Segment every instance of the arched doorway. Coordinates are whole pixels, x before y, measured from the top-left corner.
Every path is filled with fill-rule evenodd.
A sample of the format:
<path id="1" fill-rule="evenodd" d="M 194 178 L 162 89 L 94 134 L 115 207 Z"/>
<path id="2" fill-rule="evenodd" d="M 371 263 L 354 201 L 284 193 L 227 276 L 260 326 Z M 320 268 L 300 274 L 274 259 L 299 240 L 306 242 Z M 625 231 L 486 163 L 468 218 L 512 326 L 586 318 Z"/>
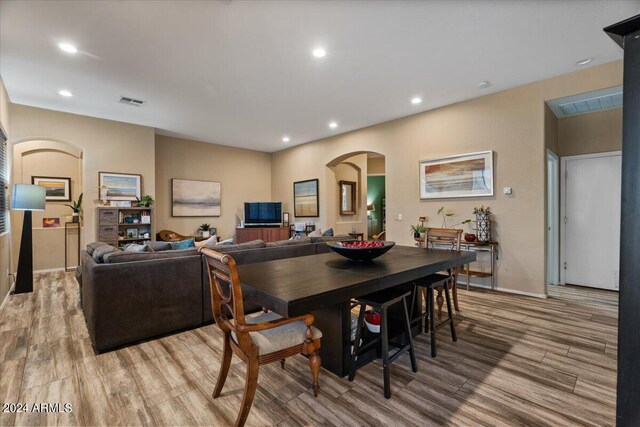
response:
<path id="1" fill-rule="evenodd" d="M 379 153 L 364 151 L 359 151 L 341 155 L 326 164 L 325 194 L 327 195 L 325 206 L 326 227 L 334 229 L 335 234 L 363 233 L 365 239 L 378 234 L 386 229 L 386 208 L 385 197 L 386 191 L 385 176 L 385 156 Z M 355 183 L 355 200 L 353 213 L 341 213 L 341 205 L 344 195 L 340 183 Z M 375 185 L 375 192 L 369 191 L 369 185 L 372 181 Z"/>
<path id="2" fill-rule="evenodd" d="M 67 142 L 47 139 L 31 139 L 15 142 L 13 146 L 13 159 L 12 182 L 29 184 L 33 182 L 34 177 L 55 178 L 68 178 L 70 182 L 70 198 L 75 201 L 83 191 L 82 179 L 83 173 L 83 153 L 80 148 Z M 63 269 L 65 261 L 65 242 L 64 223 L 71 220 L 71 209 L 65 205 L 71 201 L 55 201 L 47 200 L 45 211 L 33 213 L 33 249 L 34 271 L 46 271 Z M 20 212 L 12 212 L 11 217 L 13 266 L 17 265 L 23 218 Z M 74 266 L 77 260 L 78 242 L 77 230 L 72 230 L 67 238 L 67 252 L 70 267 Z"/>

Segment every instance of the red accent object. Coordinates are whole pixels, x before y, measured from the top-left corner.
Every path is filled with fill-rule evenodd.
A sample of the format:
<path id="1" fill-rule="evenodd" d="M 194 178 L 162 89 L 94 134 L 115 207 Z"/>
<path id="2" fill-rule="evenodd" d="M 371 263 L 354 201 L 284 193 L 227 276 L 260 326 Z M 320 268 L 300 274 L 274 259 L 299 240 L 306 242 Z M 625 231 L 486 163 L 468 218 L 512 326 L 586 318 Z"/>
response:
<path id="1" fill-rule="evenodd" d="M 375 325 L 380 325 L 381 323 L 381 315 L 382 314 L 368 311 L 365 314 L 365 320 L 369 323 Z"/>
<path id="2" fill-rule="evenodd" d="M 476 235 L 471 233 L 465 233 L 464 236 L 465 241 L 472 242 L 474 242 L 476 239 Z"/>
<path id="3" fill-rule="evenodd" d="M 376 240 L 371 240 L 373 241 L 362 241 L 346 242 L 342 243 L 342 246 L 348 248 L 374 248 L 383 247 L 385 242 Z"/>

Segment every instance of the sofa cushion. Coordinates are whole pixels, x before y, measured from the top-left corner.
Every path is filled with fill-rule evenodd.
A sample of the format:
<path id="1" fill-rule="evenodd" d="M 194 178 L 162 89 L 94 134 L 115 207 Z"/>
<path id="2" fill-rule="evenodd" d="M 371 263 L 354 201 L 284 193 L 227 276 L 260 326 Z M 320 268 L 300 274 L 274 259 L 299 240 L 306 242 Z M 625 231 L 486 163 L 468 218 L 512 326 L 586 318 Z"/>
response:
<path id="1" fill-rule="evenodd" d="M 199 254 L 196 248 L 191 248 L 184 250 L 169 250 L 158 252 L 127 252 L 121 251 L 108 254 L 104 256 L 104 263 L 107 264 L 123 263 L 127 262 L 144 261 L 159 259 L 165 259 L 170 258 L 190 256 Z"/>
<path id="2" fill-rule="evenodd" d="M 345 241 L 354 240 L 351 236 L 347 235 L 338 235 L 336 236 L 326 236 L 312 237 L 311 240 L 313 243 L 328 242 L 341 241 Z"/>
<path id="3" fill-rule="evenodd" d="M 169 242 L 172 250 L 181 250 L 195 247 L 194 240 L 192 239 L 186 239 L 188 240 L 184 240 L 173 242 Z"/>
<path id="4" fill-rule="evenodd" d="M 204 247 L 208 245 L 215 245 L 217 242 L 217 235 L 214 234 L 207 239 L 199 242 L 195 242 L 195 246 L 196 248 L 200 248 Z"/>
<path id="5" fill-rule="evenodd" d="M 94 249 L 92 256 L 94 260 L 98 263 L 103 263 L 104 261 L 104 256 L 111 253 L 119 251 L 118 249 L 110 245 L 104 245 L 98 247 Z"/>
<path id="6" fill-rule="evenodd" d="M 262 240 L 255 240 L 253 241 L 247 242 L 239 244 L 229 245 L 209 245 L 205 247 L 207 247 L 221 253 L 230 253 L 234 252 L 248 249 L 252 249 L 265 248 L 267 244 Z"/>
<path id="7" fill-rule="evenodd" d="M 107 245 L 107 243 L 98 241 L 99 242 L 94 242 L 87 245 L 86 250 L 88 254 L 92 256 L 95 249 L 101 246 Z"/>
<path id="8" fill-rule="evenodd" d="M 156 252 L 168 250 L 171 250 L 171 245 L 169 242 L 159 241 L 152 241 L 147 244 L 149 248 Z"/>
<path id="9" fill-rule="evenodd" d="M 293 240 L 285 240 L 272 242 L 268 242 L 266 243 L 266 247 L 273 247 L 286 246 L 302 244 L 307 244 L 311 242 L 310 238 L 304 237 L 299 239 Z"/>
<path id="10" fill-rule="evenodd" d="M 259 355 L 268 354 L 304 343 L 307 326 L 301 319 L 275 328 L 249 333 L 250 337 L 259 349 Z M 262 313 L 253 316 L 246 316 L 245 320 L 247 324 L 256 324 L 280 319 L 283 317 L 273 312 L 272 312 Z M 313 326 L 311 326 L 313 339 L 318 339 L 322 337 L 322 332 Z M 233 339 L 237 342 L 236 333 L 232 332 Z"/>
<path id="11" fill-rule="evenodd" d="M 316 237 L 320 237 L 322 236 L 322 232 L 320 228 L 318 228 L 307 235 L 311 238 Z"/>

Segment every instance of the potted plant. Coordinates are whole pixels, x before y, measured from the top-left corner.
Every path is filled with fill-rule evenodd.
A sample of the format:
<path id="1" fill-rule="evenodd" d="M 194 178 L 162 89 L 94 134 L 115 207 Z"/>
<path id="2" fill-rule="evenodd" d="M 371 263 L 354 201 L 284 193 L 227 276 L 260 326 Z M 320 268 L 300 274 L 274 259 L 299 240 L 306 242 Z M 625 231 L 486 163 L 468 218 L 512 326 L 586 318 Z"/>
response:
<path id="1" fill-rule="evenodd" d="M 414 238 L 424 238 L 424 236 L 426 232 L 426 227 L 422 224 L 418 224 L 416 225 L 412 225 L 410 226 L 411 232 Z"/>
<path id="2" fill-rule="evenodd" d="M 205 239 L 210 237 L 210 224 L 205 223 L 200 226 L 200 230 L 202 230 L 202 237 L 205 238 Z"/>
<path id="3" fill-rule="evenodd" d="M 136 199 L 139 207 L 149 207 L 153 205 L 155 201 L 154 201 L 153 197 L 149 195 L 146 195 L 139 199 Z"/>
<path id="4" fill-rule="evenodd" d="M 79 218 L 80 214 L 82 211 L 82 205 L 83 193 L 81 193 L 77 201 L 72 201 L 72 204 L 65 204 L 65 206 L 67 206 L 71 208 L 73 212 L 72 215 L 72 222 L 75 223 L 79 223 Z"/>

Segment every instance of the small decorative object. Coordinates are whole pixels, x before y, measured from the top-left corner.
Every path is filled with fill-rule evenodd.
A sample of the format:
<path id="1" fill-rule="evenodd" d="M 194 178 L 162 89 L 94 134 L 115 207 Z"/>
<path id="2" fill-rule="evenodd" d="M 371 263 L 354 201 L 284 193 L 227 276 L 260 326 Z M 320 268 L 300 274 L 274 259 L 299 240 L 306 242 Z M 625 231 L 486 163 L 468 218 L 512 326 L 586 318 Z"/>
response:
<path id="1" fill-rule="evenodd" d="M 177 217 L 197 217 L 210 216 L 219 217 L 221 214 L 221 182 L 178 179 L 172 179 L 172 216 Z"/>
<path id="2" fill-rule="evenodd" d="M 102 206 L 109 206 L 109 202 L 106 198 L 107 192 L 107 187 L 104 185 L 98 187 L 100 200 Z"/>
<path id="3" fill-rule="evenodd" d="M 130 217 L 125 217 L 123 222 L 129 224 L 135 223 L 134 222 L 134 218 L 129 216 Z"/>
<path id="4" fill-rule="evenodd" d="M 60 227 L 60 218 L 43 218 L 43 228 L 53 228 Z"/>
<path id="5" fill-rule="evenodd" d="M 32 176 L 32 184 L 44 187 L 46 194 L 46 201 L 71 201 L 71 178 L 61 177 L 54 177 Z"/>
<path id="6" fill-rule="evenodd" d="M 476 241 L 476 235 L 472 233 L 465 233 L 464 236 L 464 240 L 468 242 L 472 242 Z"/>
<path id="7" fill-rule="evenodd" d="M 289 227 L 289 213 L 287 212 L 283 212 L 283 226 L 285 227 Z"/>
<path id="8" fill-rule="evenodd" d="M 150 215 L 146 215 L 142 214 L 140 218 L 140 222 L 143 224 L 150 224 L 151 222 L 151 217 Z"/>
<path id="9" fill-rule="evenodd" d="M 367 310 L 365 313 L 365 323 L 368 330 L 373 333 L 380 333 L 381 317 L 381 313 L 375 311 Z"/>
<path id="10" fill-rule="evenodd" d="M 132 202 L 130 201 L 115 201 L 113 200 L 109 202 L 110 206 L 115 207 L 131 207 Z"/>
<path id="11" fill-rule="evenodd" d="M 474 208 L 474 213 L 476 217 L 476 228 L 477 238 L 479 242 L 491 242 L 491 222 L 490 217 L 491 213 L 489 207 L 484 208 L 484 205 L 479 208 Z"/>
<path id="12" fill-rule="evenodd" d="M 146 239 L 150 238 L 150 234 L 149 232 L 145 232 L 141 234 L 140 237 Z"/>
<path id="13" fill-rule="evenodd" d="M 136 200 L 139 207 L 149 207 L 153 205 L 155 201 L 152 196 L 148 195 L 146 195 L 141 198 Z"/>
<path id="14" fill-rule="evenodd" d="M 375 204 L 372 203 L 367 205 L 367 215 L 368 219 L 373 219 L 373 213 L 375 210 Z"/>
<path id="15" fill-rule="evenodd" d="M 205 223 L 200 226 L 200 230 L 202 230 L 202 237 L 205 238 L 209 238 L 210 236 L 210 224 Z"/>
<path id="16" fill-rule="evenodd" d="M 82 211 L 82 205 L 83 193 L 81 193 L 77 201 L 73 201 L 72 204 L 65 204 L 65 206 L 67 206 L 71 208 L 73 212 L 72 217 L 72 222 L 75 223 L 79 223 L 79 218 L 80 214 Z"/>
<path id="17" fill-rule="evenodd" d="M 456 223 L 450 226 L 447 226 L 447 218 L 455 216 L 454 212 L 450 210 L 445 210 L 444 206 L 439 209 L 437 213 L 442 217 L 443 221 L 442 228 L 453 228 L 459 225 L 465 224 L 469 224 L 471 221 L 471 219 L 466 219 L 458 223 Z"/>
<path id="18" fill-rule="evenodd" d="M 129 174 L 105 172 L 99 172 L 99 187 L 106 187 L 106 191 L 105 200 L 135 201 L 141 197 L 141 175 L 137 174 Z"/>
<path id="19" fill-rule="evenodd" d="M 339 211 L 340 215 L 356 215 L 356 190 L 357 192 L 356 182 L 348 181 L 339 181 L 340 193 L 340 202 Z"/>
<path id="20" fill-rule="evenodd" d="M 481 152 L 451 156 L 437 159 L 420 161 L 420 199 L 464 197 L 494 196 L 493 181 L 493 150 Z"/>
<path id="21" fill-rule="evenodd" d="M 395 242 L 373 240 L 375 241 L 363 241 L 341 242 L 327 242 L 326 245 L 339 254 L 354 261 L 370 261 L 382 255 L 391 249 L 395 244 Z"/>
<path id="22" fill-rule="evenodd" d="M 136 228 L 128 228 L 127 231 L 127 238 L 138 238 L 138 229 Z"/>
<path id="23" fill-rule="evenodd" d="M 293 184 L 294 192 L 294 217 L 319 217 L 319 179 L 312 179 L 310 180 L 294 182 Z"/>
<path id="24" fill-rule="evenodd" d="M 136 224 L 140 223 L 140 219 L 138 218 L 133 218 L 133 223 Z"/>

